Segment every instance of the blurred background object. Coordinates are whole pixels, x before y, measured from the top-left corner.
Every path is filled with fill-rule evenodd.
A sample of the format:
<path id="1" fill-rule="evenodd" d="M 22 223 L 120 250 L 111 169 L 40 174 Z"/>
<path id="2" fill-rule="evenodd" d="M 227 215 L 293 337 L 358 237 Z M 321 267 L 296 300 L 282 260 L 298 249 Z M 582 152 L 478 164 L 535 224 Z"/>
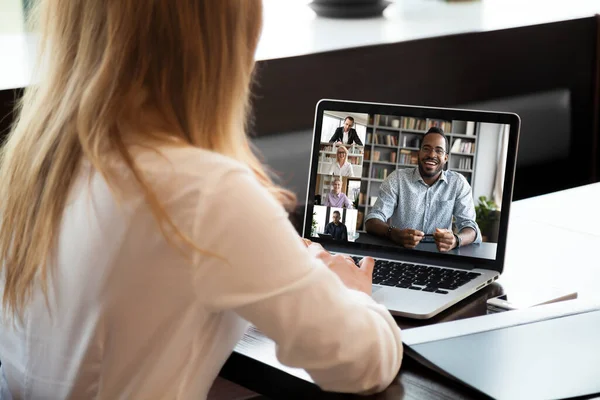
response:
<path id="1" fill-rule="evenodd" d="M 368 18 L 381 16 L 386 7 L 392 3 L 384 0 L 314 0 L 309 5 L 319 16 L 331 18 Z"/>

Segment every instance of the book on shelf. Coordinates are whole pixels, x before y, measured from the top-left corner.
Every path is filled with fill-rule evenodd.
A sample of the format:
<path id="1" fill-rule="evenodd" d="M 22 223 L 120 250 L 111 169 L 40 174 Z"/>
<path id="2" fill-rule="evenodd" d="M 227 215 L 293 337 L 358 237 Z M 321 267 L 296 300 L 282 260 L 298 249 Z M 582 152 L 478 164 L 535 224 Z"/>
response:
<path id="1" fill-rule="evenodd" d="M 411 164 L 412 162 L 412 151 L 405 149 L 401 149 L 400 152 L 399 159 L 399 163 L 402 164 Z"/>
<path id="2" fill-rule="evenodd" d="M 385 138 L 385 144 L 389 146 L 397 146 L 398 144 L 398 140 L 396 136 L 392 135 L 386 135 Z"/>
<path id="3" fill-rule="evenodd" d="M 328 164 L 332 164 L 336 162 L 336 156 L 321 153 L 319 161 L 322 163 Z M 352 157 L 354 158 L 348 158 L 348 160 L 347 160 L 350 164 L 357 165 L 362 165 L 362 163 L 359 158 L 358 158 Z"/>
<path id="4" fill-rule="evenodd" d="M 418 148 L 420 148 L 421 144 L 422 136 L 420 135 L 414 135 L 414 136 L 408 139 L 407 143 L 409 147 Z"/>
<path id="5" fill-rule="evenodd" d="M 455 153 L 460 151 L 460 149 L 462 141 L 461 139 L 455 139 L 451 148 L 451 152 Z"/>
<path id="6" fill-rule="evenodd" d="M 471 141 L 464 141 L 460 139 L 455 139 L 452 146 L 451 151 L 453 153 L 457 153 L 474 154 L 475 152 L 475 143 Z"/>
<path id="7" fill-rule="evenodd" d="M 377 134 L 377 133 L 372 135 L 373 142 L 372 143 L 376 145 L 397 146 L 398 144 L 398 139 L 395 135 L 385 134 Z"/>
<path id="8" fill-rule="evenodd" d="M 361 148 L 356 147 L 352 145 L 347 145 L 346 147 L 348 151 L 348 155 L 350 156 L 357 157 L 361 156 L 363 154 Z"/>
<path id="9" fill-rule="evenodd" d="M 392 163 L 396 163 L 396 152 L 392 152 L 390 155 L 390 162 Z"/>
<path id="10" fill-rule="evenodd" d="M 359 156 L 363 154 L 363 150 L 362 146 L 358 147 L 359 146 L 349 145 L 343 145 L 348 151 L 348 155 L 351 156 Z M 323 144 L 322 142 L 320 150 L 322 152 L 334 153 L 337 151 L 337 147 L 342 145 L 340 144 Z"/>
<path id="11" fill-rule="evenodd" d="M 328 152 L 332 152 L 336 151 L 336 150 L 333 145 L 329 144 L 325 145 L 321 144 L 321 151 Z"/>
<path id="12" fill-rule="evenodd" d="M 393 168 L 381 167 L 373 167 L 371 170 L 371 178 L 374 179 L 378 179 L 382 180 L 387 178 L 388 174 L 392 172 L 394 170 Z"/>
<path id="13" fill-rule="evenodd" d="M 418 118 L 410 117 L 405 117 L 403 118 L 402 119 L 402 129 L 419 130 L 425 130 L 426 128 L 426 120 Z"/>
<path id="14" fill-rule="evenodd" d="M 474 135 L 475 127 L 475 122 L 473 121 L 467 121 L 466 126 L 465 134 L 469 136 L 473 136 Z"/>
<path id="15" fill-rule="evenodd" d="M 459 159 L 459 169 L 468 170 L 472 168 L 472 160 L 473 159 L 464 157 Z"/>
<path id="16" fill-rule="evenodd" d="M 443 129 L 444 133 L 448 133 L 452 131 L 452 124 L 450 121 L 438 120 L 429 120 L 429 128 L 433 127 L 437 127 Z"/>

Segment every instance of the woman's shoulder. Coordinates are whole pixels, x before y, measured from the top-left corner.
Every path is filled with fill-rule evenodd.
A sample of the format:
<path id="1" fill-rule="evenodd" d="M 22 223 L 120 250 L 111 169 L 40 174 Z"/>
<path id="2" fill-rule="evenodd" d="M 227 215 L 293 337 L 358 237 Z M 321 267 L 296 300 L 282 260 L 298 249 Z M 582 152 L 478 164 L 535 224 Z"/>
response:
<path id="1" fill-rule="evenodd" d="M 228 156 L 212 151 L 200 148 L 190 146 L 166 147 L 154 150 L 148 150 L 136 154 L 136 160 L 140 166 L 145 169 L 156 170 L 161 170 L 166 167 L 169 170 L 174 170 L 181 173 L 190 174 L 205 174 L 206 172 L 215 173 L 223 171 L 237 170 L 242 171 L 249 171 L 249 168 L 244 164 Z"/>
<path id="2" fill-rule="evenodd" d="M 235 174 L 247 174 L 251 172 L 248 166 L 228 156 L 209 150 L 188 146 L 182 147 L 168 147 L 157 149 L 137 151 L 133 154 L 139 169 L 152 178 L 153 182 L 164 181 L 174 183 L 196 182 L 205 187 L 217 185 L 228 175 Z"/>

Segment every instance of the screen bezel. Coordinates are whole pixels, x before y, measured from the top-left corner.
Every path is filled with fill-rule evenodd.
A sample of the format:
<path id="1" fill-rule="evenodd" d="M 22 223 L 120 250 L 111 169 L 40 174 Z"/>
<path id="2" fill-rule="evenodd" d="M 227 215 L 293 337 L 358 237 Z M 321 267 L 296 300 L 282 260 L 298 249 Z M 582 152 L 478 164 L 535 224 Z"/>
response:
<path id="1" fill-rule="evenodd" d="M 352 113 L 360 113 L 386 115 L 402 117 L 410 117 L 483 122 L 509 125 L 509 136 L 500 222 L 496 256 L 496 260 L 484 259 L 459 255 L 420 251 L 408 249 L 353 242 L 333 244 L 335 251 L 345 251 L 349 253 L 366 254 L 380 254 L 410 260 L 414 262 L 430 263 L 434 262 L 438 265 L 456 267 L 457 263 L 475 268 L 482 268 L 489 269 L 502 273 L 504 264 L 509 215 L 512 199 L 520 126 L 520 119 L 518 115 L 513 113 L 434 107 L 391 104 L 329 99 L 322 99 L 317 103 L 313 131 L 313 143 L 311 151 L 309 178 L 305 206 L 305 222 L 303 228 L 303 237 L 322 244 L 325 248 L 331 248 L 332 244 L 317 237 L 310 237 L 318 163 L 323 115 L 324 111 L 342 111 Z"/>

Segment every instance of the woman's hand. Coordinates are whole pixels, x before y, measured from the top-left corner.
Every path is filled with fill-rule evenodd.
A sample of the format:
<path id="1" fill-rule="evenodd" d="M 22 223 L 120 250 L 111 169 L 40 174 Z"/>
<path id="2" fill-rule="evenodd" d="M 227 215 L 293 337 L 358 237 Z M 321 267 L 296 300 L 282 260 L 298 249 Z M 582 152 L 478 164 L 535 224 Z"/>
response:
<path id="1" fill-rule="evenodd" d="M 309 252 L 322 261 L 335 273 L 340 277 L 342 281 L 348 288 L 364 292 L 370 296 L 372 292 L 372 277 L 374 265 L 374 260 L 370 257 L 364 257 L 357 266 L 354 261 L 350 256 L 339 254 L 333 255 L 328 252 L 318 243 L 309 243 L 307 245 Z"/>

